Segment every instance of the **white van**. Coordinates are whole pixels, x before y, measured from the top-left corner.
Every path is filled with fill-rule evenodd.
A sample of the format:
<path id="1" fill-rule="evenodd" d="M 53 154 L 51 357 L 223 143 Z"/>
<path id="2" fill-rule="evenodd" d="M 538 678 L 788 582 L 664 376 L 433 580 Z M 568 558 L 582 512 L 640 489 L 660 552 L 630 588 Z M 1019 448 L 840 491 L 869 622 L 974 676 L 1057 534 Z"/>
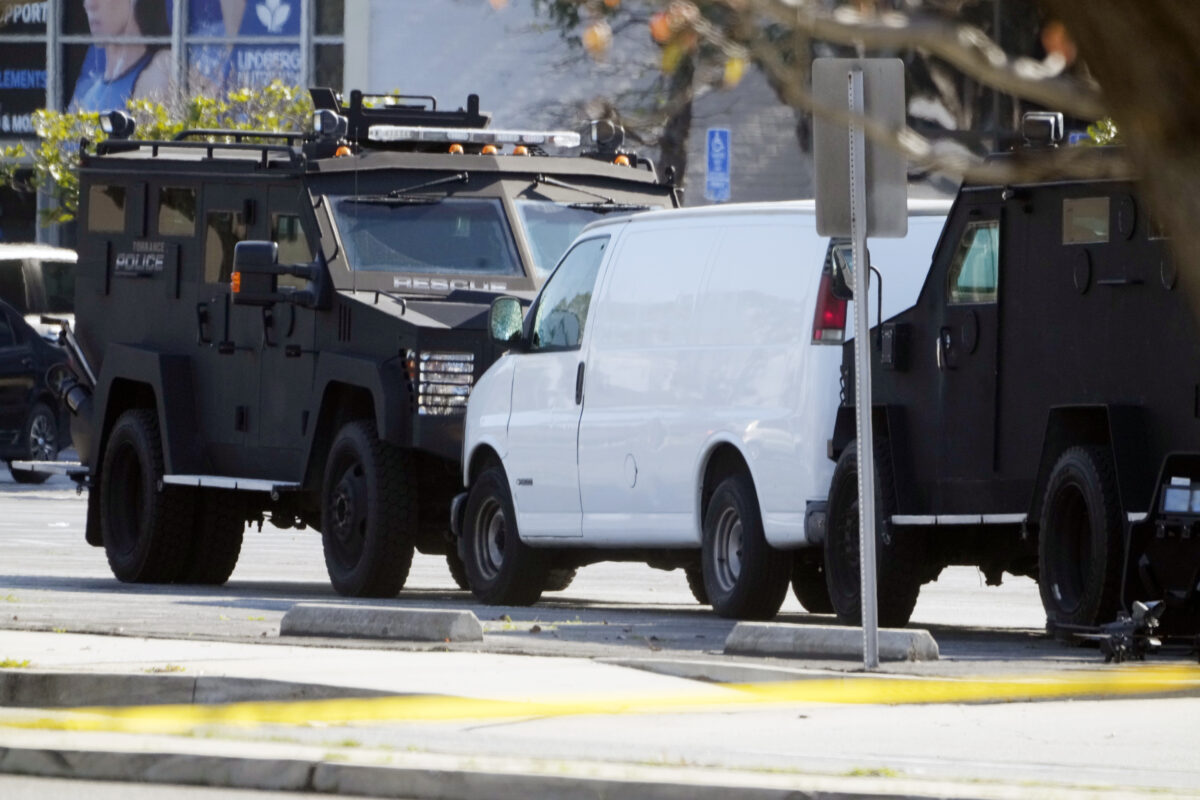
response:
<path id="1" fill-rule="evenodd" d="M 498 298 L 489 317 L 493 337 L 510 350 L 481 377 L 469 398 L 464 436 L 464 481 L 469 491 L 455 500 L 451 522 L 471 590 L 484 603 L 516 605 L 534 603 L 544 590 L 564 587 L 579 566 L 604 560 L 639 560 L 660 568 L 684 568 L 696 598 L 727 618 L 766 619 L 776 615 L 791 581 L 808 611 L 831 611 L 821 563 L 821 513 L 834 469 L 826 450 L 838 403 L 844 332 L 853 319 L 849 304 L 834 297 L 830 265 L 836 257 L 849 261 L 849 244 L 818 237 L 811 200 L 647 212 L 592 224 L 580 234 L 523 318 L 517 298 Z M 882 312 L 885 318 L 915 303 L 950 203 L 913 201 L 908 238 L 871 241 L 872 264 L 884 278 L 873 282 L 871 312 L 876 312 L 875 288 L 882 285 Z"/>

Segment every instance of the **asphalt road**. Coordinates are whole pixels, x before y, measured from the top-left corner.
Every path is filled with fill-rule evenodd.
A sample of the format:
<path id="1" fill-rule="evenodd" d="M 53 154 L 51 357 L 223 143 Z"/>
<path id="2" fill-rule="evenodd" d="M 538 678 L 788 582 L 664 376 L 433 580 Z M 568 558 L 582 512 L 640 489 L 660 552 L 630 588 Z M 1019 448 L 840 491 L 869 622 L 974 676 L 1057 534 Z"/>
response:
<path id="1" fill-rule="evenodd" d="M 0 479 L 0 628 L 211 638 L 247 641 L 278 636 L 280 618 L 296 602 L 366 603 L 339 598 L 327 583 L 319 535 L 310 530 L 248 529 L 238 567 L 225 587 L 125 585 L 112 578 L 102 549 L 89 547 L 83 540 L 85 500 L 67 479 L 56 477 L 38 487 L 16 485 L 5 473 Z M 566 591 L 545 595 L 538 605 L 527 608 L 483 607 L 454 585 L 441 557 L 417 555 L 405 590 L 389 604 L 472 609 L 484 624 L 490 651 L 546 655 L 692 657 L 701 653 L 718 654 L 733 624 L 694 602 L 681 571 L 665 572 L 634 564 L 601 564 L 584 568 Z M 896 665 L 890 669 L 924 671 L 1039 669 L 1096 665 L 1100 660 L 1095 650 L 1065 646 L 1046 638 L 1036 584 L 1025 578 L 1009 578 L 1002 587 L 986 587 L 975 569 L 954 568 L 923 590 L 912 624 L 932 631 L 944 657 L 939 665 Z M 832 617 L 807 614 L 790 594 L 777 620 L 802 624 L 830 624 Z M 854 662 L 839 662 L 842 668 L 854 669 Z M 376 642 L 376 646 L 415 646 Z"/>

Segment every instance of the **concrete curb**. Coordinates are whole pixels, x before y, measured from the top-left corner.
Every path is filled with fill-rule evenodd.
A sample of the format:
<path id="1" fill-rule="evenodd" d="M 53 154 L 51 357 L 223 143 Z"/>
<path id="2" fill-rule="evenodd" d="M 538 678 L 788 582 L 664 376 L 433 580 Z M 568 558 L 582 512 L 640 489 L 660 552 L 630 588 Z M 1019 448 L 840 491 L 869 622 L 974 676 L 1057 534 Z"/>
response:
<path id="1" fill-rule="evenodd" d="M 408 763 L 387 766 L 333 762 L 319 758 L 255 757 L 190 753 L 80 749 L 55 746 L 27 747 L 0 747 L 0 773 L 85 780 L 103 780 L 237 789 L 330 793 L 344 795 L 411 798 L 415 800 L 525 800 L 530 797 L 601 800 L 617 797 L 651 800 L 803 800 L 865 800 L 872 797 L 893 800 L 942 800 L 948 796 L 968 800 L 1018 800 L 1028 796 L 1031 787 L 867 776 L 784 775 L 695 767 L 688 768 L 652 767 L 593 762 L 586 764 L 557 762 L 480 764 L 470 760 L 435 755 L 405 759 Z M 1038 795 L 1049 800 L 1075 800 L 1131 797 L 1127 789 L 1110 791 L 1041 785 Z M 1132 796 L 1169 797 L 1173 794 L 1134 792 Z M 343 753 L 326 753 L 325 758 L 353 758 Z"/>
<path id="2" fill-rule="evenodd" d="M 373 638 L 418 641 L 451 642 L 477 642 L 483 639 L 482 626 L 473 612 L 468 610 L 448 610 L 387 607 L 355 607 L 327 604 L 300 603 L 292 606 L 281 619 L 280 636 L 307 636 Z"/>
<path id="3" fill-rule="evenodd" d="M 727 637 L 724 652 L 729 654 L 816 658 L 862 658 L 863 634 L 861 628 L 764 623 L 739 622 Z M 928 631 L 919 629 L 880 629 L 878 633 L 880 661 L 925 661 L 938 660 L 939 654 L 936 642 Z"/>
<path id="4" fill-rule="evenodd" d="M 2 670 L 0 674 L 0 707 L 56 708 L 90 706 L 123 706 L 169 704 L 215 704 L 254 701 L 286 701 L 391 696 L 395 694 L 377 690 L 252 678 L 183 675 L 58 672 L 27 670 Z"/>
<path id="5" fill-rule="evenodd" d="M 598 663 L 604 663 L 678 678 L 724 684 L 738 684 L 797 681 L 819 677 L 830 677 L 830 672 L 810 669 L 794 669 L 772 666 L 761 666 L 752 664 L 689 659 L 664 659 L 608 657 L 593 659 Z"/>

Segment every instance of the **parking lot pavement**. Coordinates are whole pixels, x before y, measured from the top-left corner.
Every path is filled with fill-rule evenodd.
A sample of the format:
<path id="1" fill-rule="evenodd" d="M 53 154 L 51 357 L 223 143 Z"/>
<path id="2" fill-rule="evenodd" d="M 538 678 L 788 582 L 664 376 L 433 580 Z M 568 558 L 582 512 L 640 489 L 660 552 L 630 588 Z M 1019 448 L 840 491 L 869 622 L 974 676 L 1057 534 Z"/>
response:
<path id="1" fill-rule="evenodd" d="M 534 782 L 571 776 L 593 793 L 598 779 L 620 778 L 694 789 L 738 783 L 746 790 L 828 788 L 832 796 L 855 796 L 885 777 L 902 796 L 928 796 L 929 785 L 951 783 L 956 797 L 992 797 L 1021 786 L 1074 797 L 1084 787 L 1110 787 L 1114 796 L 1189 794 L 1200 784 L 1195 715 L 1200 712 L 1200 670 L 1184 674 L 1184 694 L 1170 698 L 1050 699 L 1042 702 L 940 703 L 874 702 L 848 691 L 867 677 L 815 671 L 803 673 L 797 694 L 754 699 L 741 688 L 664 676 L 587 659 L 516 656 L 487 653 L 363 650 L 346 641 L 342 647 L 310 647 L 7 631 L 0 634 L 0 650 L 25 654 L 30 666 L 2 671 L 0 687 L 24 673 L 106 675 L 138 681 L 265 678 L 278 682 L 378 690 L 390 696 L 169 707 L 128 707 L 105 712 L 0 708 L 0 771 L 95 778 L 162 780 L 256 788 L 288 788 L 270 783 L 298 762 L 309 766 L 309 780 L 322 765 L 392 769 L 374 776 L 408 788 L 414 770 L 424 776 L 466 773 Z M 1100 680 L 1159 675 L 1140 666 L 1098 673 Z M 487 781 L 459 794 L 409 796 L 498 797 Z M 918 679 L 895 675 L 886 680 L 908 692 Z M 682 785 L 673 770 L 683 765 L 698 772 Z M 804 698 L 804 686 L 822 693 Z M 353 781 L 332 786 L 347 792 Z"/>

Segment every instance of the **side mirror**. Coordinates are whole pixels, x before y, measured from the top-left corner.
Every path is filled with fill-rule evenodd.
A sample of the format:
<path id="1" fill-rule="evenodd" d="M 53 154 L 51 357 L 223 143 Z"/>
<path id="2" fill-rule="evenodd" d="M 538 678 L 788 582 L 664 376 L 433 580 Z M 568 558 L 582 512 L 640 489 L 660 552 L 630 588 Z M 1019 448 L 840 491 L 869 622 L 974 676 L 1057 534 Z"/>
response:
<path id="1" fill-rule="evenodd" d="M 844 248 L 839 247 L 834 250 L 831 260 L 831 284 L 830 289 L 834 297 L 840 300 L 853 301 L 853 289 L 851 285 L 853 278 L 852 266 L 850 262 L 851 254 L 849 247 Z"/>
<path id="2" fill-rule="evenodd" d="M 503 296 L 494 299 L 489 310 L 488 321 L 488 329 L 493 342 L 502 346 L 510 347 L 521 342 L 524 313 L 518 298 L 507 296 Z"/>
<path id="3" fill-rule="evenodd" d="M 275 242 L 259 241 L 242 241 L 235 245 L 233 271 L 231 277 L 231 291 L 234 304 L 269 307 L 282 301 L 309 308 L 326 308 L 330 299 L 327 274 L 322 258 L 312 264 L 278 265 L 278 246 Z M 278 279 L 280 275 L 299 277 L 311 285 L 306 289 L 278 289 Z"/>

